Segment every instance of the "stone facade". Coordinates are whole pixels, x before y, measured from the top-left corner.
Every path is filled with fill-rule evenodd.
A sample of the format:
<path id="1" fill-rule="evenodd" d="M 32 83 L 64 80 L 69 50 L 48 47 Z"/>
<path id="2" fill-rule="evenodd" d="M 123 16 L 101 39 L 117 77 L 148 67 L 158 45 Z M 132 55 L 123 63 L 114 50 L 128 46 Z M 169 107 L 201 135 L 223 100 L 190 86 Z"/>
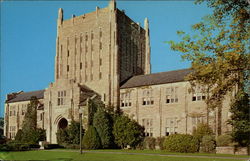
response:
<path id="1" fill-rule="evenodd" d="M 231 129 L 226 123 L 228 117 L 229 99 L 225 100 L 221 115 L 222 121 L 218 121 L 217 111 L 207 111 L 206 105 L 203 100 L 205 99 L 201 92 L 195 93 L 189 93 L 190 84 L 183 79 L 190 71 L 189 69 L 155 74 L 151 74 L 149 26 L 148 18 L 145 19 L 143 28 L 128 17 L 124 12 L 116 8 L 116 2 L 111 0 L 107 8 L 99 9 L 97 6 L 96 11 L 79 16 L 73 16 L 68 20 L 63 20 L 63 10 L 59 8 L 57 24 L 56 52 L 55 61 L 55 82 L 51 83 L 47 88 L 40 93 L 36 91 L 32 92 L 21 92 L 8 95 L 5 106 L 5 135 L 9 138 L 13 138 L 22 124 L 26 108 L 31 96 L 37 96 L 42 107 L 38 108 L 37 117 L 38 127 L 45 129 L 47 136 L 47 141 L 51 143 L 56 143 L 56 133 L 59 128 L 65 128 L 73 120 L 79 121 L 79 110 L 81 107 L 84 111 L 85 129 L 88 112 L 88 100 L 97 98 L 102 100 L 107 105 L 112 105 L 123 110 L 128 116 L 136 120 L 145 127 L 145 133 L 150 136 L 163 136 L 175 133 L 191 133 L 198 123 L 208 121 L 217 134 L 219 129 L 223 133 Z"/>
<path id="2" fill-rule="evenodd" d="M 189 82 L 185 81 L 180 82 L 175 82 L 163 84 L 157 84 L 146 86 L 140 86 L 128 88 L 122 88 L 120 91 L 121 98 L 120 101 L 120 107 L 124 112 L 126 114 L 137 121 L 145 127 L 145 132 L 148 136 L 152 136 L 156 137 L 161 136 L 167 136 L 171 134 L 178 133 L 191 134 L 194 128 L 196 128 L 199 123 L 205 123 L 209 122 L 209 124 L 213 129 L 214 133 L 218 134 L 220 130 L 222 130 L 221 133 L 225 133 L 231 130 L 231 128 L 226 122 L 230 117 L 228 100 L 224 100 L 222 111 L 222 115 L 219 117 L 217 109 L 208 111 L 207 106 L 204 100 L 206 96 L 197 91 L 190 92 L 191 87 Z M 222 118 L 222 122 L 221 129 L 217 128 L 219 124 L 219 119 Z"/>

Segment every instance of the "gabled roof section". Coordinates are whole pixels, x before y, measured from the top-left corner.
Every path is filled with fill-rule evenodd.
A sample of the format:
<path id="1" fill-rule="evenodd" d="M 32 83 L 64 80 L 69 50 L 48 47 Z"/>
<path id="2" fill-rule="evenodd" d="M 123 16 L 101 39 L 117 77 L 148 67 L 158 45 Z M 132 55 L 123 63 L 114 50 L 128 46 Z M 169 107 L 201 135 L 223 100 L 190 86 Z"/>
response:
<path id="1" fill-rule="evenodd" d="M 192 72 L 192 70 L 190 69 L 183 69 L 179 70 L 171 71 L 156 73 L 146 75 L 142 75 L 134 76 L 132 77 L 123 84 L 122 84 L 120 88 L 122 89 L 127 88 L 131 88 L 143 86 L 153 85 L 171 83 L 185 81 L 184 79 L 188 74 Z"/>
<path id="2" fill-rule="evenodd" d="M 44 94 L 45 90 L 38 90 L 38 91 L 22 92 L 18 94 L 13 98 L 6 101 L 6 103 L 10 103 L 23 101 L 27 101 L 31 99 L 31 97 L 35 96 L 37 99 L 42 99 L 44 98 Z"/>
<path id="3" fill-rule="evenodd" d="M 83 106 L 87 104 L 87 102 L 88 98 L 97 97 L 95 96 L 99 97 L 99 95 L 88 87 L 84 85 L 80 85 L 81 90 L 80 97 L 80 104 L 78 105 Z"/>

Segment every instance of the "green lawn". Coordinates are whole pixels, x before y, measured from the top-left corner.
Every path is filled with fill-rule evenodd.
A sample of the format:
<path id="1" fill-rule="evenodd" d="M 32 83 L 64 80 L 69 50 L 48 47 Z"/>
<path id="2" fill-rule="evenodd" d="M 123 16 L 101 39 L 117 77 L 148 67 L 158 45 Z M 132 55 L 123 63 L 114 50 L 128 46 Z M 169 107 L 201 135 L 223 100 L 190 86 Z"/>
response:
<path id="1" fill-rule="evenodd" d="M 220 158 L 214 158 L 213 156 L 209 156 L 212 158 L 195 158 L 195 156 L 191 156 L 187 157 L 182 155 L 172 156 L 160 156 L 160 155 L 156 153 L 152 155 L 154 151 L 127 151 L 129 153 L 134 153 L 132 154 L 123 154 L 120 152 L 127 152 L 123 150 L 116 150 L 115 149 L 116 153 L 112 153 L 113 150 L 95 151 L 90 151 L 81 155 L 76 151 L 66 151 L 58 150 L 56 151 L 38 151 L 16 152 L 0 152 L 0 159 L 13 160 L 36 160 L 65 161 L 74 161 L 72 160 L 81 161 L 238 161 L 243 159 L 244 158 L 234 158 L 230 159 Z M 146 154 L 151 154 L 149 155 L 144 155 Z M 195 155 L 201 157 L 203 156 Z M 145 152 L 145 154 L 141 153 Z M 137 154 L 133 154 L 136 153 L 137 152 Z M 247 158 L 247 156 L 244 157 Z M 188 155 L 190 154 L 185 154 Z"/>

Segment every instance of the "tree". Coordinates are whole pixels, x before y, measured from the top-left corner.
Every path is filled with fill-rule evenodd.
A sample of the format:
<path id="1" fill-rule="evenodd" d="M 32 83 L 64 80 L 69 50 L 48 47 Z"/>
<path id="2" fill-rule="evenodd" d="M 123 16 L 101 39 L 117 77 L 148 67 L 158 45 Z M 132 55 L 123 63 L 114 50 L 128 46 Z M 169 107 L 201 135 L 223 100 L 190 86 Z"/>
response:
<path id="1" fill-rule="evenodd" d="M 0 141 L 2 139 L 3 135 L 4 122 L 4 118 L 1 118 L 0 116 Z"/>
<path id="2" fill-rule="evenodd" d="M 96 129 L 100 137 L 102 146 L 104 148 L 111 148 L 113 144 L 112 124 L 112 123 L 108 113 L 104 111 L 104 109 L 103 108 L 99 108 L 97 112 L 94 114 L 93 125 Z"/>
<path id="3" fill-rule="evenodd" d="M 68 135 L 68 139 L 71 144 L 79 144 L 80 142 L 80 123 L 75 121 L 72 121 L 67 130 Z M 84 132 L 83 128 L 82 131 L 82 137 L 84 133 Z"/>
<path id="4" fill-rule="evenodd" d="M 225 96 L 226 95 L 233 90 L 242 90 L 249 89 L 249 82 L 250 56 L 249 52 L 250 24 L 249 22 L 250 18 L 248 10 L 249 4 L 244 0 L 230 0 L 226 1 L 222 0 L 197 0 L 196 3 L 207 2 L 208 6 L 214 9 L 213 14 L 203 18 L 203 21 L 192 26 L 193 31 L 194 29 L 193 36 L 181 31 L 176 32 L 181 36 L 182 41 L 178 42 L 168 41 L 174 51 L 178 51 L 182 53 L 182 59 L 191 61 L 192 63 L 191 69 L 193 69 L 192 73 L 188 75 L 186 79 L 190 81 L 192 87 L 199 85 L 207 87 L 203 92 L 207 94 L 206 101 L 209 110 L 210 109 L 218 108 L 218 125 L 217 134 L 221 135 L 221 120 L 222 102 Z"/>
<path id="5" fill-rule="evenodd" d="M 114 123 L 113 132 L 115 139 L 115 143 L 123 148 L 124 148 L 128 145 L 129 145 L 133 148 L 134 148 L 143 140 L 144 136 L 144 128 L 141 126 L 135 121 L 130 119 L 127 116 L 121 115 L 117 116 L 116 115 L 116 119 Z"/>
<path id="6" fill-rule="evenodd" d="M 238 93 L 235 100 L 232 105 L 230 111 L 232 113 L 231 117 L 231 121 L 230 119 L 229 122 L 233 127 L 232 134 L 233 140 L 239 143 L 239 145 L 244 146 L 249 146 L 250 144 L 250 138 L 249 140 L 250 132 L 250 121 L 249 112 L 250 108 L 249 99 L 249 95 L 246 93 L 241 91 L 241 92 Z"/>
<path id="7" fill-rule="evenodd" d="M 87 129 L 86 133 L 83 138 L 83 144 L 84 148 L 89 149 L 97 149 L 101 148 L 101 141 L 99 136 L 95 128 L 95 126 L 94 128 L 91 124 L 88 128 L 88 131 Z"/>
<path id="8" fill-rule="evenodd" d="M 32 97 L 29 104 L 28 103 L 27 112 L 25 114 L 24 120 L 22 126 L 22 131 L 23 133 L 22 138 L 22 142 L 33 144 L 38 143 L 40 136 L 39 138 L 39 134 L 37 130 L 37 107 L 39 102 L 37 98 L 36 97 Z"/>
<path id="9" fill-rule="evenodd" d="M 18 130 L 18 131 L 15 138 L 18 142 L 21 142 L 31 144 L 36 144 L 39 142 L 37 141 L 42 141 L 46 140 L 46 134 L 45 130 L 37 128 L 37 107 L 39 103 L 38 99 L 35 97 L 31 97 L 30 103 L 28 105 L 27 111 L 25 114 L 22 126 L 22 130 Z"/>
<path id="10" fill-rule="evenodd" d="M 68 144 L 69 142 L 69 138 L 68 140 L 69 137 L 66 129 L 58 129 L 56 135 L 57 136 L 57 140 L 58 144 Z"/>
<path id="11" fill-rule="evenodd" d="M 0 129 L 2 127 L 3 129 L 4 125 L 4 118 L 0 117 Z"/>
<path id="12" fill-rule="evenodd" d="M 19 129 L 16 134 L 15 136 L 15 140 L 19 142 L 22 142 L 23 135 L 23 131 L 20 129 Z"/>

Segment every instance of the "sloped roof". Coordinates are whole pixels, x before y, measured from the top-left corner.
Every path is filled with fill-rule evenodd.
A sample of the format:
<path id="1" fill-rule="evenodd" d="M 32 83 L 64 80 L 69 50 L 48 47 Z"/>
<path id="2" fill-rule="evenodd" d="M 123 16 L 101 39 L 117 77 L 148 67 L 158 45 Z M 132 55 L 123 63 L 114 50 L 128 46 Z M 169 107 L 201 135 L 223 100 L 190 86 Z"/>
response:
<path id="1" fill-rule="evenodd" d="M 178 82 L 184 81 L 185 76 L 186 76 L 193 71 L 190 69 L 183 69 L 179 70 L 171 71 L 156 73 L 146 75 L 142 75 L 134 76 L 132 77 L 123 84 L 122 84 L 120 88 L 122 89 L 127 88 L 131 88 L 135 87 L 153 85 L 162 84 Z"/>
<path id="2" fill-rule="evenodd" d="M 96 93 L 88 87 L 84 85 L 81 85 L 80 88 L 81 88 L 80 101 L 80 106 L 86 105 L 87 103 L 87 99 L 93 97 L 94 95 L 98 96 L 98 94 Z"/>
<path id="3" fill-rule="evenodd" d="M 44 98 L 44 94 L 45 90 L 39 90 L 37 91 L 25 92 L 21 92 L 21 93 L 16 95 L 13 99 L 7 100 L 6 103 L 9 103 L 22 101 L 26 101 L 30 100 L 32 96 L 34 96 L 38 99 L 42 99 Z"/>

